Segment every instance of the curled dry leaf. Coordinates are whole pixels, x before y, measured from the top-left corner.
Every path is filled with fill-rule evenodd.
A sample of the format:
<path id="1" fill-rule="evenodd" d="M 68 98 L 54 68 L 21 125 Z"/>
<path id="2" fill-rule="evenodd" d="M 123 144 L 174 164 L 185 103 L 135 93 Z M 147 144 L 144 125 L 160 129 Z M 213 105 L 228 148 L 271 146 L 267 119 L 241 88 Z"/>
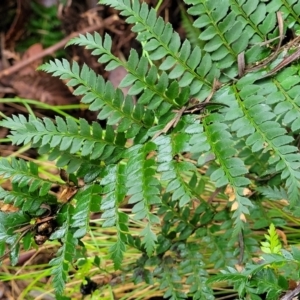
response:
<path id="1" fill-rule="evenodd" d="M 244 188 L 243 191 L 243 196 L 250 196 L 252 193 L 252 191 L 248 188 Z"/>
<path id="2" fill-rule="evenodd" d="M 288 244 L 287 237 L 285 233 L 281 230 L 280 229 L 276 229 L 276 232 L 281 239 L 284 244 L 284 246 L 286 246 L 287 248 Z"/>
<path id="3" fill-rule="evenodd" d="M 228 196 L 228 200 L 231 202 L 235 200 L 236 198 L 235 192 L 233 188 L 229 185 L 226 188 L 224 193 Z"/>
<path id="4" fill-rule="evenodd" d="M 246 217 L 244 213 L 243 212 L 240 216 L 240 220 L 244 221 L 242 222 L 247 222 Z"/>
<path id="5" fill-rule="evenodd" d="M 237 209 L 239 205 L 237 201 L 235 201 L 232 203 L 231 210 L 232 211 L 238 210 Z"/>
<path id="6" fill-rule="evenodd" d="M 27 66 L 19 70 L 18 75 L 24 76 L 27 75 L 32 75 L 37 71 L 35 71 L 43 62 L 42 58 L 39 58 Z M 36 43 L 27 49 L 25 53 L 23 54 L 22 59 L 22 60 L 26 60 L 30 58 L 31 57 L 38 56 L 39 53 L 43 51 L 43 47 L 42 44 L 38 43 Z"/>

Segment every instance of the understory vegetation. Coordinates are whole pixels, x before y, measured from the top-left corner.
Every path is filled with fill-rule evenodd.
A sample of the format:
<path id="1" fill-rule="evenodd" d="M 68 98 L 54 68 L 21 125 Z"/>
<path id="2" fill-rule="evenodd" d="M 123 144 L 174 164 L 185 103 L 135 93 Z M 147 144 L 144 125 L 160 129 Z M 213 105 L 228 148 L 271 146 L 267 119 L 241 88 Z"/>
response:
<path id="1" fill-rule="evenodd" d="M 74 290 L 68 284 L 78 280 L 85 294 L 92 294 L 91 299 L 114 299 L 114 283 L 134 283 L 121 299 L 144 299 L 160 295 L 168 299 L 220 299 L 229 294 L 234 299 L 291 299 L 292 292 L 296 297 L 300 262 L 299 236 L 300 214 L 300 161 L 299 146 L 300 112 L 299 59 L 300 2 L 295 0 L 184 0 L 189 7 L 181 16 L 188 38 L 182 39 L 172 26 L 157 15 L 157 10 L 144 2 L 125 0 L 101 0 L 100 4 L 117 9 L 126 23 L 131 24 L 140 48 L 131 50 L 127 60 L 112 54 L 112 38 L 107 34 L 87 33 L 71 39 L 67 45 L 78 45 L 89 50 L 109 72 L 121 66 L 128 72 L 117 88 L 87 65 L 56 58 L 38 68 L 61 79 L 91 112 L 97 112 L 97 121 L 92 122 L 58 110 L 55 118 L 18 115 L 2 118 L 0 125 L 10 130 L 9 140 L 15 145 L 27 145 L 38 150 L 40 160 L 28 161 L 21 158 L 0 158 L 0 177 L 11 180 L 12 190 L 0 188 L 0 197 L 4 204 L 13 205 L 16 211 L 0 211 L 0 254 L 5 258 L 9 255 L 12 266 L 18 263 L 20 249 L 29 250 L 34 244 L 52 243 L 54 254 L 43 274 L 52 278 L 53 294 L 58 299 L 71 299 Z M 96 280 L 100 275 L 107 279 L 100 283 Z M 58 170 L 51 173 L 46 166 Z M 121 88 L 129 88 L 125 95 Z"/>

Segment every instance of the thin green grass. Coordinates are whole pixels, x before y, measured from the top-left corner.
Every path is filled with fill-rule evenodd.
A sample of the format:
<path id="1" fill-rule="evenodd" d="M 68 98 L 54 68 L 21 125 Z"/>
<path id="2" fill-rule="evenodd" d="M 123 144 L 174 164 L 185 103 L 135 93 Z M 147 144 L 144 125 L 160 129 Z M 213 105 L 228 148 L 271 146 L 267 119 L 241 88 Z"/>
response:
<path id="1" fill-rule="evenodd" d="M 33 110 L 32 109 L 30 105 L 34 105 L 36 108 L 53 111 L 55 113 L 65 117 L 70 117 L 77 121 L 78 123 L 78 119 L 77 119 L 70 114 L 66 113 L 67 112 L 65 111 L 78 109 L 79 110 L 84 110 L 88 108 L 88 105 L 82 104 L 62 105 L 55 106 L 44 103 L 36 100 L 19 98 L 0 98 L 0 103 L 6 104 L 11 103 L 17 103 L 22 105 L 27 109 L 28 113 L 34 116 Z M 3 118 L 7 118 L 4 114 L 0 112 L 0 114 Z"/>

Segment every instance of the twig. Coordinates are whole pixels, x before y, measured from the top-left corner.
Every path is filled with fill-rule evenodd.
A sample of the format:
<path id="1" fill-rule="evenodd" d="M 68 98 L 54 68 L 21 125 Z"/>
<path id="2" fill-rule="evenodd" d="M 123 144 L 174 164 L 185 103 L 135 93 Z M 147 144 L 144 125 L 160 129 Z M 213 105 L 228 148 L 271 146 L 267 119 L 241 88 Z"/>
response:
<path id="1" fill-rule="evenodd" d="M 269 72 L 265 75 L 259 78 L 258 80 L 265 79 L 263 78 L 269 77 L 275 74 L 282 69 L 291 63 L 298 59 L 299 59 L 300 55 L 300 49 L 297 50 L 297 51 L 283 59 L 280 63 Z"/>
<path id="2" fill-rule="evenodd" d="M 35 61 L 40 59 L 46 56 L 50 55 L 59 49 L 64 47 L 67 43 L 71 39 L 79 35 L 80 34 L 84 34 L 88 32 L 91 32 L 96 31 L 106 26 L 118 18 L 114 15 L 104 20 L 102 24 L 98 24 L 90 26 L 81 30 L 77 32 L 74 32 L 69 35 L 59 42 L 52 46 L 47 48 L 41 52 L 34 56 L 27 58 L 29 59 L 23 60 L 8 68 L 0 72 L 0 79 L 3 77 L 10 75 L 14 73 L 27 66 Z"/>
<path id="3" fill-rule="evenodd" d="M 245 73 L 245 53 L 244 51 L 240 53 L 237 58 L 238 62 L 238 70 L 239 78 L 241 78 Z"/>
<path id="4" fill-rule="evenodd" d="M 163 133 L 167 133 L 168 131 L 171 127 L 175 127 L 180 119 L 182 115 L 186 108 L 186 106 L 183 106 L 176 114 L 174 118 L 167 123 L 165 127 L 154 135 L 151 140 L 152 141 L 157 138 L 157 137 Z"/>
<path id="5" fill-rule="evenodd" d="M 277 13 L 277 17 L 279 32 L 279 39 L 280 39 L 275 52 L 271 55 L 263 62 L 257 66 L 250 68 L 246 70 L 247 73 L 262 69 L 262 68 L 270 63 L 277 55 L 280 50 L 281 45 L 284 37 L 283 32 L 284 26 L 283 21 L 282 14 L 279 10 Z"/>
<path id="6" fill-rule="evenodd" d="M 238 240 L 240 250 L 240 254 L 238 260 L 238 264 L 241 265 L 242 265 L 242 264 L 244 257 L 245 246 L 244 245 L 244 239 L 243 232 L 240 232 L 238 238 L 239 242 Z"/>
<path id="7" fill-rule="evenodd" d="M 174 110 L 172 111 L 177 113 L 176 114 L 173 119 L 168 122 L 165 127 L 154 135 L 151 140 L 152 141 L 157 138 L 157 137 L 163 133 L 167 133 L 170 128 L 175 127 L 184 113 L 192 113 L 196 111 L 202 110 L 208 103 L 213 96 L 215 92 L 220 86 L 220 82 L 218 82 L 215 78 L 214 80 L 212 88 L 212 89 L 206 100 L 200 103 L 198 103 L 189 107 L 185 106 L 184 106 L 179 110 Z M 221 103 L 217 103 L 216 104 L 221 105 L 228 106 L 226 105 Z"/>
<path id="8" fill-rule="evenodd" d="M 300 291 L 300 283 L 295 289 L 287 293 L 282 297 L 281 296 L 280 300 L 292 300 L 295 296 L 299 295 Z"/>
<path id="9" fill-rule="evenodd" d="M 220 88 L 221 84 L 216 78 L 214 78 L 213 85 L 212 89 L 210 93 L 204 102 L 204 103 L 208 103 L 211 99 L 216 91 Z"/>
<path id="10" fill-rule="evenodd" d="M 222 188 L 216 188 L 216 189 L 210 196 L 207 202 L 208 203 L 212 203 L 216 195 L 217 195 L 221 192 Z"/>

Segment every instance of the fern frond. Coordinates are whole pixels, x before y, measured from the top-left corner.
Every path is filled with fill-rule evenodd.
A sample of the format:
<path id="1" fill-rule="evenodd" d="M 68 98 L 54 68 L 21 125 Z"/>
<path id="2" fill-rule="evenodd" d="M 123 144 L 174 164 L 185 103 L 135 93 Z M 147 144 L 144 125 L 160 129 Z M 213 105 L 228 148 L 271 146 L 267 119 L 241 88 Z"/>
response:
<path id="1" fill-rule="evenodd" d="M 299 82 L 300 82 L 299 76 L 296 75 L 299 70 L 298 66 L 292 66 L 285 69 L 270 81 L 260 86 L 267 91 L 266 96 L 266 104 L 271 105 L 274 109 L 274 113 L 279 117 L 283 118 L 282 122 L 291 128 L 292 131 L 295 132 L 300 129 L 300 97 L 299 92 L 300 86 Z"/>
<path id="2" fill-rule="evenodd" d="M 158 147 L 157 152 L 158 152 L 157 157 L 159 164 L 157 171 L 161 173 L 161 180 L 165 181 L 167 182 L 166 191 L 168 193 L 172 193 L 172 201 L 178 201 L 180 207 L 182 207 L 189 203 L 191 199 L 191 195 L 190 188 L 183 176 L 184 172 L 191 171 L 191 170 L 195 171 L 195 167 L 193 164 L 186 162 L 178 162 L 174 161 L 173 157 L 179 153 L 184 152 L 184 147 L 182 147 L 185 143 L 185 139 L 187 142 L 187 136 L 179 134 L 172 137 L 168 136 L 161 136 L 154 140 Z"/>
<path id="3" fill-rule="evenodd" d="M 203 41 L 200 41 L 199 38 L 198 38 L 201 32 L 201 30 L 200 30 L 194 26 L 193 25 L 193 20 L 192 18 L 182 6 L 180 6 L 181 16 L 182 22 L 182 26 L 184 29 L 188 38 L 188 39 L 193 47 L 197 46 L 198 45 L 202 50 L 204 46 L 204 45 Z"/>
<path id="4" fill-rule="evenodd" d="M 70 41 L 70 44 L 78 44 L 84 46 L 88 49 L 94 49 L 92 53 L 100 56 L 98 61 L 101 63 L 105 63 L 109 62 L 106 69 L 112 69 L 112 62 L 115 67 L 122 65 L 128 72 L 119 85 L 121 88 L 131 86 L 128 92 L 129 95 L 135 95 L 140 94 L 138 103 L 136 107 L 136 111 L 145 110 L 144 120 L 146 128 L 153 124 L 153 116 L 150 111 L 153 110 L 160 116 L 166 113 L 172 105 L 178 108 L 178 104 L 182 104 L 180 90 L 177 81 L 173 81 L 169 82 L 167 75 L 163 71 L 160 75 L 155 65 L 150 66 L 146 57 L 142 57 L 139 59 L 137 52 L 132 49 L 127 62 L 125 62 L 109 53 L 111 41 L 110 37 L 107 34 L 104 39 L 97 33 L 93 35 L 88 33 L 86 36 L 82 35 Z M 93 109 L 100 106 L 91 104 L 90 108 Z M 131 103 L 132 103 L 132 98 L 125 98 Z M 96 103 L 101 102 L 97 97 L 95 100 Z M 147 104 L 147 110 L 144 106 L 140 106 L 143 104 Z M 132 111 L 132 109 L 126 109 L 127 113 Z M 84 98 L 83 103 L 89 103 Z M 185 101 L 187 100 L 185 96 Z"/>
<path id="5" fill-rule="evenodd" d="M 128 216 L 119 210 L 119 206 L 125 198 L 126 194 L 125 180 L 126 176 L 126 169 L 124 164 L 118 164 L 120 165 L 109 166 L 108 165 L 104 171 L 104 174 L 100 184 L 103 187 L 101 192 L 103 195 L 100 208 L 103 212 L 102 217 L 104 220 L 103 227 L 108 227 L 115 226 L 117 233 L 117 241 L 111 246 L 109 251 L 115 267 L 116 269 L 120 269 L 122 264 L 123 254 L 125 252 L 126 246 L 127 235 L 129 231 L 128 226 Z"/>
<path id="6" fill-rule="evenodd" d="M 116 225 L 118 208 L 120 204 L 123 200 L 126 194 L 125 183 L 125 172 L 124 165 L 120 164 L 119 165 L 109 166 L 104 170 L 104 175 L 100 183 L 101 186 L 103 186 L 102 195 L 103 193 L 103 198 L 101 202 L 101 207 L 100 207 L 103 212 L 102 217 L 105 220 L 102 227 L 108 227 Z"/>
<path id="7" fill-rule="evenodd" d="M 264 196 L 270 200 L 277 200 L 288 199 L 288 196 L 285 190 L 281 187 L 280 188 L 267 186 L 265 187 L 258 187 L 255 189 L 264 195 Z"/>
<path id="8" fill-rule="evenodd" d="M 221 274 L 210 277 L 207 282 L 210 283 L 225 281 L 230 281 L 237 282 L 242 281 L 246 282 L 248 278 L 243 274 L 237 272 L 233 274 Z"/>
<path id="9" fill-rule="evenodd" d="M 201 165 L 207 164 L 210 160 L 215 160 L 218 164 L 210 176 L 211 180 L 219 187 L 229 184 L 234 189 L 235 197 L 234 196 L 235 201 L 232 207 L 234 211 L 233 217 L 235 217 L 236 231 L 237 233 L 243 226 L 243 221 L 245 221 L 245 214 L 249 214 L 248 206 L 252 206 L 251 201 L 243 196 L 243 186 L 246 186 L 251 182 L 243 176 L 248 172 L 242 160 L 235 156 L 236 152 L 233 139 L 228 127 L 224 122 L 222 114 L 212 113 L 202 119 L 202 124 L 196 123 L 187 126 L 184 132 L 191 134 L 189 142 L 190 146 L 191 146 L 190 151 L 198 157 L 198 164 Z"/>
<path id="10" fill-rule="evenodd" d="M 284 19 L 285 22 L 288 28 L 292 28 L 292 26 L 295 30 L 299 30 L 300 26 L 300 16 L 299 18 L 300 10 L 300 6 L 299 2 L 292 0 L 294 1 L 287 1 L 289 2 L 283 1 L 272 1 L 272 2 L 268 4 L 267 8 L 270 13 L 278 11 L 281 11 L 283 15 Z"/>
<path id="11" fill-rule="evenodd" d="M 109 248 L 109 252 L 111 256 L 112 261 L 113 259 L 115 269 L 121 269 L 122 265 L 123 257 L 126 250 L 126 234 L 123 233 L 121 228 L 123 227 L 119 226 L 116 226 L 117 230 L 117 241 Z M 120 217 L 127 218 L 126 223 L 128 222 L 128 218 L 125 214 L 121 213 L 118 212 L 118 218 L 119 220 L 123 219 Z M 117 223 L 122 225 L 121 221 Z M 123 220 L 123 224 L 125 224 Z"/>
<path id="12" fill-rule="evenodd" d="M 249 0 L 242 5 L 234 1 L 224 0 L 221 6 L 218 2 L 211 0 L 207 1 L 205 0 L 197 2 L 186 0 L 185 3 L 194 5 L 188 11 L 188 13 L 195 16 L 200 16 L 194 21 L 194 26 L 202 30 L 199 39 L 205 43 L 203 50 L 211 55 L 211 59 L 216 63 L 219 68 L 224 69 L 231 69 L 226 71 L 232 77 L 237 76 L 237 58 L 238 54 L 244 51 L 248 63 L 252 63 L 265 57 L 271 51 L 266 48 L 258 45 L 259 42 L 263 42 L 268 35 L 273 32 L 276 26 L 276 14 L 267 12 L 267 5 L 263 3 L 258 4 L 258 1 L 253 1 Z M 250 49 L 246 50 L 248 46 L 254 44 Z"/>
<path id="13" fill-rule="evenodd" d="M 97 185 L 92 185 L 83 190 L 76 193 L 76 206 L 74 210 L 74 213 L 72 217 L 72 222 L 71 227 L 76 229 L 73 235 L 76 238 L 80 238 L 86 235 L 89 229 L 89 225 L 90 215 L 93 212 L 98 212 L 100 209 L 101 198 L 99 195 L 101 191 L 101 187 Z"/>
<path id="14" fill-rule="evenodd" d="M 282 16 L 285 24 L 289 27 L 294 26 L 298 29 L 300 24 L 299 15 L 300 6 L 292 2 L 280 1 L 270 1 L 268 4 L 261 1 L 243 1 L 242 5 L 237 1 L 230 1 L 228 0 L 222 1 L 222 5 L 213 0 L 208 1 L 204 0 L 198 1 L 186 0 L 185 3 L 193 5 L 188 11 L 188 13 L 195 16 L 199 16 L 194 23 L 194 26 L 202 30 L 199 39 L 205 43 L 203 50 L 211 54 L 211 59 L 216 63 L 218 67 L 223 69 L 231 68 L 225 72 L 232 77 L 236 76 L 237 55 L 245 50 L 245 57 L 248 64 L 265 58 L 269 55 L 270 51 L 267 47 L 259 44 L 266 40 L 278 37 L 276 14 L 278 11 L 282 12 Z"/>
<path id="15" fill-rule="evenodd" d="M 4 190 L 0 186 L 0 199 L 6 204 L 13 204 L 13 206 L 17 207 L 29 213 L 34 213 L 34 215 L 38 215 L 42 211 L 41 206 L 44 203 L 50 204 L 52 203 L 56 203 L 56 197 L 47 193 L 47 194 L 43 195 L 39 195 L 39 191 L 31 192 L 30 187 L 32 186 L 21 188 L 16 184 L 13 184 L 13 190 L 9 191 Z"/>
<path id="16" fill-rule="evenodd" d="M 265 90 L 258 85 L 248 83 L 246 79 L 242 79 L 237 84 L 232 86 L 232 92 L 228 93 L 226 97 L 222 97 L 222 101 L 230 106 L 230 108 L 223 108 L 226 113 L 225 118 L 228 121 L 233 121 L 231 127 L 231 131 L 236 132 L 237 137 L 247 137 L 245 142 L 247 146 L 251 147 L 253 152 L 261 151 L 265 152 L 269 151 L 271 155 L 268 161 L 269 165 L 275 165 L 275 171 L 281 172 L 281 178 L 285 181 L 292 207 L 299 202 L 299 190 L 300 186 L 299 182 L 300 174 L 299 170 L 300 162 L 300 155 L 297 147 L 290 144 L 295 140 L 291 136 L 287 135 L 285 130 L 278 122 L 274 120 L 276 116 L 272 111 L 271 107 L 266 104 Z M 234 99 L 236 101 L 230 101 Z"/>
<path id="17" fill-rule="evenodd" d="M 4 255 L 6 245 L 10 246 L 9 247 L 10 255 L 10 260 L 12 265 L 16 265 L 18 262 L 20 243 L 21 233 L 15 233 L 14 231 L 19 228 L 24 224 L 29 223 L 30 217 L 21 211 L 13 212 L 4 212 L 0 211 L 0 217 L 1 221 L 0 226 L 0 256 Z"/>
<path id="18" fill-rule="evenodd" d="M 146 158 L 150 153 L 156 149 L 156 144 L 149 142 L 142 146 L 138 145 L 130 149 L 127 153 L 127 157 L 129 158 L 126 168 L 127 179 L 126 182 L 127 193 L 130 197 L 128 203 L 130 204 L 134 204 L 132 211 L 135 220 L 147 219 L 148 223 L 145 228 L 141 233 L 142 239 L 142 243 L 145 245 L 147 253 L 149 256 L 153 253 L 157 239 L 150 225 L 160 224 L 160 219 L 155 214 L 151 212 L 151 207 L 154 205 L 158 205 L 161 203 L 160 194 L 160 182 L 154 177 L 156 165 L 154 158 Z"/>
<path id="19" fill-rule="evenodd" d="M 204 55 L 202 58 L 202 53 L 199 47 L 195 47 L 192 51 L 190 42 L 186 39 L 181 46 L 179 34 L 174 31 L 169 23 L 166 24 L 161 17 L 156 17 L 156 12 L 152 7 L 150 10 L 146 3 L 140 4 L 137 0 L 132 3 L 128 0 L 120 0 L 110 1 L 102 0 L 101 3 L 111 6 L 121 11 L 121 15 L 128 17 L 126 20 L 129 24 L 135 24 L 131 30 L 138 33 L 137 39 L 143 43 L 144 50 L 148 52 L 151 60 L 158 60 L 165 58 L 164 62 L 158 67 L 162 70 L 167 70 L 172 69 L 167 76 L 171 79 L 178 80 L 179 87 L 190 87 L 190 94 L 202 100 L 208 95 L 211 90 L 214 78 L 219 78 L 220 72 L 216 66 L 212 65 L 210 55 Z"/>
<path id="20" fill-rule="evenodd" d="M 119 90 L 115 90 L 113 86 L 110 82 L 105 83 L 104 79 L 100 76 L 95 74 L 96 73 L 85 64 L 80 71 L 77 63 L 74 61 L 71 67 L 68 61 L 64 59 L 62 62 L 58 60 L 52 61 L 38 68 L 61 78 L 69 80 L 67 84 L 70 86 L 76 86 L 73 95 L 84 95 L 81 101 L 84 103 L 90 104 L 89 109 L 93 111 L 102 109 L 96 118 L 102 120 L 107 119 L 107 125 L 117 125 L 121 128 L 117 131 L 123 132 L 127 130 L 127 135 L 131 137 L 137 134 L 138 130 L 143 127 L 151 127 L 153 123 L 154 119 L 153 113 L 140 105 L 133 106 L 133 99 L 128 96 L 124 99 L 123 93 Z M 132 127 L 130 131 L 128 129 Z"/>
<path id="21" fill-rule="evenodd" d="M 186 294 L 183 290 L 182 283 L 182 278 L 179 273 L 179 270 L 176 268 L 174 266 L 176 262 L 174 258 L 169 256 L 163 258 L 160 262 L 157 263 L 158 266 L 153 270 L 153 275 L 157 277 L 160 284 L 159 288 L 166 291 L 164 293 L 164 298 L 177 299 L 179 300 L 188 298 Z"/>
<path id="22" fill-rule="evenodd" d="M 50 237 L 50 239 L 61 239 L 63 245 L 57 250 L 56 257 L 52 259 L 49 263 L 50 266 L 52 266 L 51 273 L 53 276 L 53 285 L 57 294 L 63 294 L 64 288 L 67 281 L 69 269 L 74 259 L 75 255 L 76 247 L 78 243 L 78 239 L 73 236 L 74 231 L 71 227 L 71 219 L 72 215 L 71 211 L 70 206 L 67 206 L 67 211 L 63 214 L 65 215 L 65 219 L 62 227 L 55 231 Z"/>
<path id="23" fill-rule="evenodd" d="M 41 179 L 38 175 L 38 166 L 32 162 L 27 163 L 27 162 L 21 159 L 17 159 L 12 157 L 10 161 L 7 159 L 2 158 L 0 161 L 0 174 L 5 178 L 11 178 L 12 183 L 17 185 L 20 188 L 24 187 L 29 186 L 28 192 L 32 192 L 39 191 L 39 196 L 45 196 L 49 191 L 53 183 L 53 182 L 45 179 Z"/>
<path id="24" fill-rule="evenodd" d="M 200 245 L 195 243 L 189 243 L 185 244 L 181 242 L 178 247 L 178 251 L 180 251 L 180 256 L 182 260 L 179 265 L 179 269 L 182 271 L 183 275 L 190 274 L 187 278 L 185 283 L 191 287 L 189 291 L 195 299 L 206 299 L 210 300 L 214 299 L 213 292 L 209 286 L 206 283 L 208 277 L 208 273 L 204 268 L 205 264 L 203 260 L 203 256 L 199 253 L 201 252 Z"/>
<path id="25" fill-rule="evenodd" d="M 271 223 L 268 232 L 269 234 L 267 235 L 265 234 L 266 241 L 262 242 L 261 243 L 261 250 L 265 253 L 269 253 L 280 254 L 280 251 L 282 247 L 281 243 L 280 243 L 278 234 L 276 231 L 276 229 L 273 223 Z"/>
<path id="26" fill-rule="evenodd" d="M 56 120 L 56 126 L 49 118 L 37 119 L 29 119 L 26 124 L 24 121 L 21 127 L 16 124 L 23 118 L 14 116 L 14 118 L 7 118 L 2 124 L 12 129 L 10 139 L 16 144 L 33 142 L 32 146 L 41 148 L 42 153 L 49 153 L 52 147 L 53 150 L 49 159 L 56 159 L 61 153 L 65 153 L 58 162 L 58 166 L 67 165 L 66 159 L 71 155 L 79 152 L 81 156 L 85 157 L 89 156 L 93 160 L 97 159 L 106 160 L 114 151 L 123 150 L 126 140 L 123 133 L 115 133 L 111 127 L 107 127 L 104 134 L 101 127 L 98 123 L 94 122 L 91 127 L 85 119 L 80 119 L 78 125 L 71 117 L 67 117 L 66 121 L 57 115 Z M 81 160 L 73 161 L 79 168 Z"/>

